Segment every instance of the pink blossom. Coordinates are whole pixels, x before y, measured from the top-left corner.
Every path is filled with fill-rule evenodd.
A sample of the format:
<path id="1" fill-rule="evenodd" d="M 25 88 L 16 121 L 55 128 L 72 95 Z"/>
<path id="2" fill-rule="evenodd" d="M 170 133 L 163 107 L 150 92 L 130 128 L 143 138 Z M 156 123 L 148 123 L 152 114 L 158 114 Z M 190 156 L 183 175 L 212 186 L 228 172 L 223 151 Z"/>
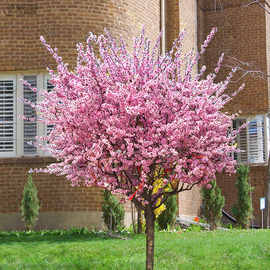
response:
<path id="1" fill-rule="evenodd" d="M 202 68 L 199 74 L 193 78 L 193 69 L 201 55 L 205 50 L 217 29 L 213 29 L 202 46 L 199 53 L 190 52 L 183 56 L 182 44 L 185 33 L 181 33 L 174 43 L 171 51 L 163 57 L 158 55 L 158 51 L 161 34 L 157 37 L 157 42 L 150 48 L 143 29 L 142 34 L 134 40 L 132 51 L 128 53 L 124 40 L 118 46 L 107 30 L 105 36 L 96 37 L 91 33 L 88 38 L 86 48 L 81 44 L 77 45 L 78 58 L 75 70 L 70 72 L 59 55 L 57 49 L 52 49 L 41 36 L 41 40 L 58 64 L 56 72 L 49 70 L 52 77 L 50 81 L 54 86 L 53 91 L 40 90 L 39 94 L 43 97 L 43 101 L 37 104 L 28 103 L 39 112 L 37 121 L 54 127 L 48 135 L 38 138 L 49 142 L 47 146 L 39 146 L 51 154 L 60 162 L 49 165 L 43 172 L 64 175 L 71 181 L 73 186 L 82 184 L 104 188 L 128 196 L 120 202 L 125 202 L 128 198 L 145 208 L 147 203 L 155 208 L 157 197 L 163 198 L 163 188 L 156 196 L 151 196 L 156 179 L 162 179 L 164 185 L 170 185 L 175 193 L 182 191 L 181 186 L 189 189 L 195 184 L 212 188 L 207 183 L 214 179 L 217 172 L 235 173 L 235 162 L 231 153 L 236 151 L 233 142 L 237 132 L 227 133 L 235 116 L 221 111 L 231 98 L 224 93 L 235 71 L 231 72 L 224 82 L 214 83 L 215 74 L 210 74 L 203 79 L 202 75 L 207 67 Z M 99 48 L 101 59 L 97 58 L 92 47 L 95 43 Z M 223 56 L 219 59 L 215 73 L 219 71 Z M 235 94 L 242 89 L 242 85 Z"/>

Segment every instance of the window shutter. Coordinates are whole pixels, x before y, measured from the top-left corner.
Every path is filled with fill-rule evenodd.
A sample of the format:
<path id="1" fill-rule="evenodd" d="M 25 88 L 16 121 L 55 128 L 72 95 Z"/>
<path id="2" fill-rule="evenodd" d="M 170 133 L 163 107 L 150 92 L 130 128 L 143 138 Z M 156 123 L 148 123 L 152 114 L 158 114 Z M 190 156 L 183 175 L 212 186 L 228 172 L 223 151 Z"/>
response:
<path id="1" fill-rule="evenodd" d="M 235 153 L 234 157 L 237 161 L 237 163 L 245 163 L 243 164 L 252 163 L 262 163 L 266 162 L 266 153 L 265 138 L 266 134 L 265 133 L 265 126 L 264 128 L 265 123 L 263 115 L 258 115 L 254 117 L 250 117 L 246 119 L 237 119 L 233 121 L 233 129 L 236 130 L 242 125 L 247 122 L 249 122 L 249 125 L 238 133 L 236 138 L 237 148 L 245 151 L 240 153 Z"/>
<path id="2" fill-rule="evenodd" d="M 50 78 L 50 76 L 46 75 L 44 75 L 45 79 L 45 88 L 50 92 L 54 87 L 54 85 L 49 82 Z M 45 131 L 47 135 L 48 134 L 49 134 L 51 130 L 52 130 L 54 125 L 46 125 Z"/>
<path id="3" fill-rule="evenodd" d="M 252 118 L 248 121 L 250 121 L 248 128 L 248 140 L 249 163 L 261 163 L 265 162 L 265 152 L 264 131 L 264 122 L 263 115 L 256 115 L 258 116 Z"/>
<path id="4" fill-rule="evenodd" d="M 16 155 L 16 109 L 16 75 L 2 75 L 0 78 L 0 156 L 11 156 Z"/>
<path id="5" fill-rule="evenodd" d="M 49 82 L 51 78 L 52 77 L 47 74 L 44 74 L 44 88 L 48 90 L 50 92 L 54 87 L 54 85 Z M 45 134 L 48 135 L 51 131 L 53 129 L 54 125 L 45 125 L 44 123 L 44 127 L 43 129 Z M 50 155 L 48 152 L 47 154 L 44 150 L 43 154 L 46 155 Z M 48 140 L 46 143 L 45 141 L 45 146 L 48 145 Z"/>
<path id="6" fill-rule="evenodd" d="M 237 163 L 246 163 L 248 162 L 248 158 L 247 135 L 247 127 L 242 129 L 241 130 L 237 135 L 236 141 L 237 145 L 237 149 L 243 150 L 245 152 L 235 153 L 235 158 L 237 161 Z M 237 119 L 233 121 L 233 128 L 234 130 L 238 130 L 242 125 L 246 123 L 246 119 Z"/>
<path id="7" fill-rule="evenodd" d="M 35 155 L 37 154 L 37 150 L 35 146 L 28 143 L 30 142 L 34 142 L 35 144 L 36 140 L 35 138 L 37 135 L 37 123 L 36 121 L 32 122 L 27 120 L 24 120 L 23 127 L 24 146 L 23 151 L 24 149 L 24 155 Z M 37 100 L 37 93 L 31 90 L 28 86 L 24 85 L 23 90 L 24 99 L 35 103 Z M 24 104 L 24 116 L 28 118 L 32 118 L 36 119 L 36 111 L 30 106 L 26 104 Z M 35 75 L 26 75 L 28 76 L 24 76 L 24 80 L 28 82 L 31 86 L 36 88 L 37 86 L 37 76 Z"/>

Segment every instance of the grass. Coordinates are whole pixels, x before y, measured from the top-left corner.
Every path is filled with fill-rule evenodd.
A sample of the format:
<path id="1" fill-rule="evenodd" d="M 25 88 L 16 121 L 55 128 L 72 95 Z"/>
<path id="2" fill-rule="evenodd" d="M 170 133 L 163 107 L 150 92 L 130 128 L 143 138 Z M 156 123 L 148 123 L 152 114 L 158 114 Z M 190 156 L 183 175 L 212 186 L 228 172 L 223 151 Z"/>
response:
<path id="1" fill-rule="evenodd" d="M 112 269 L 135 270 L 145 269 L 145 235 L 133 235 L 131 240 L 125 240 L 113 238 L 97 234 L 92 234 L 88 235 L 54 235 L 14 236 L 0 237 L 0 270 L 27 269 L 33 269 L 37 270 L 42 269 L 80 269 L 107 270 Z M 270 269 L 270 230 L 232 230 L 230 231 L 200 232 L 172 233 L 156 232 L 155 247 L 155 270 L 176 269 L 248 269 L 261 269 L 265 270 Z"/>

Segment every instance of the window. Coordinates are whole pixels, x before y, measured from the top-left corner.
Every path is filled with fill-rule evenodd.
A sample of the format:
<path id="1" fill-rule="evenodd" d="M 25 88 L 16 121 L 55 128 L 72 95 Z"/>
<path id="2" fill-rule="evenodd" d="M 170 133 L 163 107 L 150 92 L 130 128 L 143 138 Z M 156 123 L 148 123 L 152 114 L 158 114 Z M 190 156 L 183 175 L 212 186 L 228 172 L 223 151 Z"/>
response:
<path id="1" fill-rule="evenodd" d="M 41 73 L 37 74 L 24 74 L 18 73 L 16 74 L 12 74 L 0 75 L 0 157 L 40 156 L 45 155 L 44 151 L 28 143 L 29 141 L 36 142 L 35 137 L 48 133 L 52 128 L 52 126 L 48 127 L 41 123 L 33 122 L 21 119 L 18 115 L 23 115 L 29 118 L 36 118 L 36 111 L 31 106 L 27 105 L 22 102 L 17 100 L 17 98 L 22 97 L 33 102 L 40 101 L 40 97 L 21 82 L 20 79 L 26 80 L 33 87 L 39 89 L 46 88 L 50 91 L 53 87 L 49 82 L 49 75 Z"/>
<path id="2" fill-rule="evenodd" d="M 35 146 L 28 144 L 29 141 L 34 142 L 36 142 L 35 136 L 36 138 L 37 134 L 37 122 L 31 122 L 27 120 L 23 120 L 23 151 L 25 155 L 37 155 L 37 149 Z M 37 102 L 37 93 L 31 90 L 28 86 L 24 85 L 23 86 L 23 98 L 32 102 Z M 36 118 L 36 112 L 32 107 L 25 104 L 23 106 L 23 115 L 27 117 L 28 118 Z M 37 86 L 37 76 L 33 75 L 28 75 L 23 77 L 24 80 L 28 82 L 31 86 L 36 88 Z"/>
<path id="3" fill-rule="evenodd" d="M 16 120 L 17 118 L 15 105 L 16 103 L 16 76 L 0 76 L 0 154 L 2 153 L 3 155 L 8 154 L 14 155 L 16 147 Z"/>
<path id="4" fill-rule="evenodd" d="M 259 115 L 251 117 L 241 119 L 237 119 L 233 121 L 233 129 L 236 130 L 243 124 L 249 122 L 249 125 L 241 130 L 238 134 L 236 140 L 237 145 L 237 149 L 245 151 L 240 153 L 235 153 L 234 156 L 238 163 L 248 164 L 257 163 L 264 163 L 268 162 L 269 146 L 269 119 L 267 115 L 264 115 Z"/>

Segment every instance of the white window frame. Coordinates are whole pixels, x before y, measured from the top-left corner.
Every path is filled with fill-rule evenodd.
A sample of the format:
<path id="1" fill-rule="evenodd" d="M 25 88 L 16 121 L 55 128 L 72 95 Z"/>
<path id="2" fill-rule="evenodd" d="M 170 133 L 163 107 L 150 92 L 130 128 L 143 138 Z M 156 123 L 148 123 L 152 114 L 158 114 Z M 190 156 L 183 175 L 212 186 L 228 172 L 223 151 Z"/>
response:
<path id="1" fill-rule="evenodd" d="M 14 107 L 14 120 L 13 118 L 15 128 L 14 141 L 14 147 L 13 152 L 0 152 L 0 158 L 10 157 L 37 156 L 50 156 L 50 154 L 46 153 L 42 148 L 37 148 L 36 154 L 28 154 L 28 155 L 24 153 L 24 138 L 23 123 L 23 119 L 18 116 L 24 114 L 24 103 L 18 100 L 19 96 L 23 98 L 24 88 L 24 84 L 20 81 L 26 76 L 30 76 L 32 75 L 37 77 L 37 90 L 42 89 L 46 89 L 47 85 L 47 81 L 50 77 L 48 73 L 33 71 L 23 71 L 25 72 L 3 73 L 0 74 L 0 80 L 10 79 L 13 78 L 15 87 L 14 102 L 15 106 Z M 40 136 L 44 135 L 47 130 L 46 126 L 42 123 L 37 123 L 37 132 L 36 136 L 40 137 Z M 37 102 L 42 101 L 42 97 L 39 95 L 37 95 Z M 38 144 L 45 144 L 47 142 L 37 141 Z"/>
<path id="2" fill-rule="evenodd" d="M 7 157 L 13 156 L 16 154 L 17 144 L 17 128 L 18 130 L 17 123 L 18 119 L 17 114 L 17 110 L 16 106 L 14 106 L 17 102 L 17 80 L 16 75 L 8 74 L 10 75 L 4 75 L 0 74 L 0 81 L 13 81 L 13 121 L 12 120 L 13 128 L 13 139 L 12 137 L 13 145 L 13 150 L 9 152 L 0 152 L 0 157 L 4 156 L 3 155 Z"/>
<path id="3" fill-rule="evenodd" d="M 236 139 L 237 147 L 246 152 L 240 153 L 235 154 L 237 163 L 240 164 L 250 164 L 248 165 L 257 164 L 267 164 L 268 162 L 270 147 L 270 120 L 268 114 L 262 114 L 264 115 L 249 116 L 241 118 L 235 120 L 236 129 L 238 129 L 244 121 L 245 123 L 249 122 L 249 124 L 243 129 L 238 134 Z M 256 138 L 256 140 L 253 139 Z"/>

